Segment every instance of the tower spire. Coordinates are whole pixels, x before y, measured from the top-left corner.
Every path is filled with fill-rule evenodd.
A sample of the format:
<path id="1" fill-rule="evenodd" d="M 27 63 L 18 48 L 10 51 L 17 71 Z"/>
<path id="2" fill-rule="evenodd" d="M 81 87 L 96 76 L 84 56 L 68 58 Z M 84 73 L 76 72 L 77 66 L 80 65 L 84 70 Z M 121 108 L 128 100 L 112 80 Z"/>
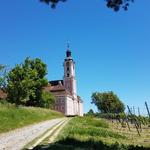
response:
<path id="1" fill-rule="evenodd" d="M 70 93 L 74 98 L 77 98 L 76 86 L 75 73 L 75 63 L 71 55 L 71 52 L 69 42 L 67 42 L 66 59 L 65 57 L 64 64 L 64 81 L 63 79 L 64 86 Z"/>
<path id="2" fill-rule="evenodd" d="M 69 42 L 67 40 L 67 48 L 66 55 L 67 59 L 69 57 L 71 57 L 71 52 Z"/>

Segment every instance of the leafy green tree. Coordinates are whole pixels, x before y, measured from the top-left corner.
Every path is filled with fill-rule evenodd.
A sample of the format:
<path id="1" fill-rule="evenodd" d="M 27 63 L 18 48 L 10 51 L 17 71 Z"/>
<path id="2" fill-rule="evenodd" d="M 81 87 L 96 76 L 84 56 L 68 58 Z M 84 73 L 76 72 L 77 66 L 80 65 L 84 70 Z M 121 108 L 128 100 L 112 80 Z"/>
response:
<path id="1" fill-rule="evenodd" d="M 42 91 L 41 96 L 40 100 L 41 98 L 41 107 L 48 108 L 49 108 L 53 109 L 54 107 L 55 102 L 55 98 L 52 94 L 52 93 L 46 91 Z"/>
<path id="2" fill-rule="evenodd" d="M 15 103 L 16 105 L 20 105 L 21 104 L 26 105 L 39 106 L 40 104 L 40 99 L 42 88 L 43 86 L 47 85 L 48 82 L 45 76 L 47 73 L 46 68 L 46 64 L 45 64 L 39 59 L 38 58 L 34 59 L 26 58 L 23 64 L 17 65 L 8 73 L 7 82 L 8 82 L 7 89 L 8 97 L 9 101 Z"/>
<path id="3" fill-rule="evenodd" d="M 134 2 L 134 0 L 103 0 L 106 2 L 106 6 L 109 8 L 114 9 L 112 10 L 117 11 L 121 8 L 125 9 L 123 10 L 128 10 L 128 9 L 130 2 Z M 45 3 L 49 5 L 51 5 L 52 8 L 55 8 L 57 6 L 55 5 L 59 3 L 60 2 L 64 2 L 68 0 L 40 0 L 40 1 Z"/>
<path id="4" fill-rule="evenodd" d="M 48 82 L 46 78 L 45 77 L 47 73 L 47 67 L 45 63 L 43 63 L 41 59 L 37 58 L 33 60 L 32 60 L 28 58 L 25 61 L 25 62 L 23 66 L 24 69 L 29 68 L 31 71 L 32 72 L 33 70 L 33 74 L 31 73 L 33 75 L 32 80 L 33 84 L 32 88 L 34 89 L 34 94 L 31 94 L 29 98 L 29 100 L 26 104 L 30 106 L 41 106 L 41 102 L 42 103 L 40 99 L 41 97 L 42 88 L 48 84 Z"/>
<path id="5" fill-rule="evenodd" d="M 116 94 L 115 94 L 111 91 L 109 92 L 102 92 L 104 93 L 97 92 L 93 93 L 91 99 L 92 97 L 92 103 L 93 103 L 97 106 L 98 110 L 102 112 L 103 113 L 119 113 L 124 112 L 125 108 L 124 104 L 122 103 Z"/>
<path id="6" fill-rule="evenodd" d="M 17 105 L 21 104 L 25 105 L 29 99 L 31 95 L 34 96 L 35 96 L 35 92 L 33 88 L 33 83 L 34 85 L 33 81 L 34 75 L 32 74 L 36 74 L 35 72 L 31 72 L 31 70 L 29 69 L 23 70 L 25 69 L 21 66 L 23 65 L 16 65 L 15 68 L 12 69 L 8 74 L 8 83 L 7 87 L 8 99 L 9 101 L 16 104 Z"/>

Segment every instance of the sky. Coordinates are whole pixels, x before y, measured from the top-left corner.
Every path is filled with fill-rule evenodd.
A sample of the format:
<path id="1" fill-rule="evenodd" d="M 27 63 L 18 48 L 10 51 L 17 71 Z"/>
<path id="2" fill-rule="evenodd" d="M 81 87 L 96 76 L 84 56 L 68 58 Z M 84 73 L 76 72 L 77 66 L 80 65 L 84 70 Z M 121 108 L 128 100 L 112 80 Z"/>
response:
<path id="1" fill-rule="evenodd" d="M 47 77 L 49 80 L 62 79 L 63 77 L 63 63 L 67 46 L 67 41 L 69 41 L 74 61 L 76 62 L 76 71 L 77 89 L 78 93 L 82 98 L 84 102 L 84 113 L 92 109 L 97 112 L 96 106 L 91 103 L 91 96 L 93 92 L 114 91 L 123 102 L 131 107 L 140 108 L 141 113 L 146 114 L 144 103 L 146 100 L 149 106 L 150 104 L 150 10 L 150 1 L 147 0 L 137 1 L 133 4 L 131 4 L 128 11 L 123 11 L 115 12 L 107 8 L 105 1 L 93 0 L 68 0 L 67 2 L 58 4 L 56 9 L 51 9 L 49 6 L 39 2 L 39 0 L 22 0 L 4 1 L 0 0 L 0 64 L 4 64 L 11 68 L 18 64 L 22 63 L 26 57 L 30 56 L 32 58 L 40 58 L 48 65 L 48 73 Z"/>

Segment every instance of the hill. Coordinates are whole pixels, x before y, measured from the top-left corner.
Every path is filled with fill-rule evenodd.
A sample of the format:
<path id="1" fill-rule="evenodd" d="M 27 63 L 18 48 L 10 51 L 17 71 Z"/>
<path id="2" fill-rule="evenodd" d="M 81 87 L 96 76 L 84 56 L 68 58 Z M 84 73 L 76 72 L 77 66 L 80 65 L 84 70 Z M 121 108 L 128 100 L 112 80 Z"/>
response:
<path id="1" fill-rule="evenodd" d="M 0 103 L 0 133 L 5 132 L 21 127 L 31 124 L 47 120 L 55 118 L 58 118 L 63 117 L 63 114 L 60 113 L 49 109 L 40 108 L 32 107 L 25 107 L 21 106 L 17 107 L 15 105 L 9 104 L 8 103 L 4 104 Z"/>

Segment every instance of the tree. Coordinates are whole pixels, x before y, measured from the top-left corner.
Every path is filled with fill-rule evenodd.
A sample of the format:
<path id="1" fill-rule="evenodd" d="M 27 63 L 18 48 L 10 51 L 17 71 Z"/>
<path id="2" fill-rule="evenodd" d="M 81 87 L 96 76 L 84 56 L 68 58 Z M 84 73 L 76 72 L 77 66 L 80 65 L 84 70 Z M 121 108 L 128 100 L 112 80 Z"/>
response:
<path id="1" fill-rule="evenodd" d="M 1 64 L 0 64 L 0 89 L 4 89 L 6 85 L 6 75 L 7 77 L 6 66 Z"/>
<path id="2" fill-rule="evenodd" d="M 87 113 L 86 115 L 91 116 L 95 115 L 94 114 L 94 112 L 91 108 Z"/>
<path id="3" fill-rule="evenodd" d="M 27 105 L 32 106 L 41 106 L 41 103 L 43 103 L 40 98 L 41 97 L 42 89 L 42 88 L 48 84 L 48 82 L 46 78 L 45 77 L 47 73 L 47 67 L 45 63 L 43 63 L 41 59 L 37 58 L 33 60 L 32 60 L 28 58 L 25 61 L 24 68 L 28 68 L 32 70 L 34 76 L 32 80 L 33 84 L 34 94 L 30 95 L 30 98 L 28 102 L 27 101 Z"/>
<path id="4" fill-rule="evenodd" d="M 21 105 L 19 104 L 26 105 L 39 106 L 41 102 L 40 99 L 42 88 L 43 86 L 47 85 L 48 82 L 45 76 L 47 74 L 46 65 L 38 58 L 34 59 L 26 58 L 24 62 L 24 63 L 15 66 L 8 74 L 7 80 L 8 84 L 7 85 L 7 89 L 8 97 L 9 101 L 14 103 L 17 105 Z"/>
<path id="5" fill-rule="evenodd" d="M 125 9 L 123 10 L 128 10 L 128 9 L 130 2 L 134 2 L 134 0 L 105 0 L 106 4 L 107 7 L 113 9 L 115 11 L 117 11 L 121 8 Z M 39 0 L 42 2 L 47 3 L 45 4 L 51 5 L 52 8 L 55 8 L 57 6 L 55 5 L 59 3 L 60 2 L 64 2 L 68 0 Z"/>
<path id="6" fill-rule="evenodd" d="M 30 74 L 31 74 L 29 70 L 24 71 L 23 67 L 21 66 L 23 65 L 16 65 L 15 68 L 14 68 L 8 73 L 8 77 L 7 82 L 8 80 L 7 90 L 8 96 L 8 100 L 13 103 L 16 103 L 16 105 L 23 104 L 24 104 L 29 100 L 29 96 L 32 94 L 34 94 L 32 87 L 32 80 L 31 82 Z"/>
<path id="7" fill-rule="evenodd" d="M 125 108 L 124 104 L 122 103 L 116 94 L 115 94 L 111 91 L 109 92 L 104 92 L 102 93 L 96 92 L 92 94 L 92 103 L 93 103 L 97 106 L 98 110 L 102 112 L 103 113 L 119 113 L 124 112 Z"/>

